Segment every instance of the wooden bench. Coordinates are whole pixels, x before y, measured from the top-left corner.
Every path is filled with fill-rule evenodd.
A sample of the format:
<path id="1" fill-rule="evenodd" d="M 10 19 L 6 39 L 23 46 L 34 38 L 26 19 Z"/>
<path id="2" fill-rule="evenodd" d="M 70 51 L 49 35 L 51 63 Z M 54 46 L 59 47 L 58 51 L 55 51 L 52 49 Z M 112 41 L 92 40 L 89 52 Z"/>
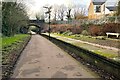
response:
<path id="1" fill-rule="evenodd" d="M 108 32 L 106 33 L 108 38 L 109 35 L 115 35 L 118 39 L 120 34 L 120 33 L 112 33 Z"/>

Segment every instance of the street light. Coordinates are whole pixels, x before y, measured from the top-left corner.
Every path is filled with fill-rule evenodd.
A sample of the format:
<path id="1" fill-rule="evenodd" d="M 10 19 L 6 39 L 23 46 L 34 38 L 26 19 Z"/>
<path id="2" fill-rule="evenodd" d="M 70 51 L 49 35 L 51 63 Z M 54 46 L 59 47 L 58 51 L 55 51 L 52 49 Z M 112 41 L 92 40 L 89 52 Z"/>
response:
<path id="1" fill-rule="evenodd" d="M 50 21 L 51 13 L 50 15 L 52 7 L 51 6 L 49 7 L 44 6 L 43 8 L 49 9 L 47 10 L 49 11 L 45 12 L 45 14 L 49 14 L 49 40 L 50 38 Z"/>

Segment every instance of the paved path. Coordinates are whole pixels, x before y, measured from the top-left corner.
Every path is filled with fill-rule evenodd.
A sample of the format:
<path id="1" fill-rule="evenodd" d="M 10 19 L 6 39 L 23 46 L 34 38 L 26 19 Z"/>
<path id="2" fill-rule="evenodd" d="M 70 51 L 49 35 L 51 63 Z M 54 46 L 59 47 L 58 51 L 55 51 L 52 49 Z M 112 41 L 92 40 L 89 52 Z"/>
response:
<path id="1" fill-rule="evenodd" d="M 38 35 L 33 35 L 29 43 L 23 52 L 14 71 L 13 78 L 98 78 L 97 74 L 96 74 L 87 68 L 83 65 L 78 62 L 65 52 L 55 45 L 48 40 L 44 38 L 43 37 Z"/>

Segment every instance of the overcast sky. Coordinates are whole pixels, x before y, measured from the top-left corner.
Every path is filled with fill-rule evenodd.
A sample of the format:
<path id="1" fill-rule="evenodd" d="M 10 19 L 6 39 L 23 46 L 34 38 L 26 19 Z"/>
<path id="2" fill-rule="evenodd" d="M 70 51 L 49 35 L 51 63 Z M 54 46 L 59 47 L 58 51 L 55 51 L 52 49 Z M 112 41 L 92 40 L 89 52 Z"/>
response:
<path id="1" fill-rule="evenodd" d="M 43 12 L 43 6 L 48 5 L 55 5 L 53 4 L 62 5 L 63 4 L 68 7 L 75 5 L 77 5 L 85 7 L 86 9 L 87 10 L 91 0 L 25 0 L 23 1 L 27 4 L 28 10 L 28 12 L 31 17 L 34 17 L 34 13 L 35 14 L 40 11 Z M 114 2 L 118 1 L 116 0 L 107 0 L 106 4 L 107 2 L 107 5 L 112 5 L 110 4 L 114 5 Z"/>
<path id="2" fill-rule="evenodd" d="M 23 2 L 27 5 L 28 13 L 31 17 L 35 17 L 34 16 L 36 13 L 41 11 L 42 13 L 43 11 L 43 6 L 48 5 L 56 5 L 54 4 L 60 5 L 64 4 L 65 6 L 70 7 L 75 6 L 73 5 L 81 6 L 85 8 L 87 10 L 91 0 L 21 0 L 23 1 L 25 1 Z M 106 4 L 107 2 L 107 5 L 112 5 L 110 4 L 114 5 L 114 2 L 118 1 L 116 0 L 107 0 Z M 2 0 L 4 1 L 11 2 L 12 1 L 16 1 L 14 0 Z M 20 0 L 17 0 L 19 1 L 20 1 Z"/>
<path id="3" fill-rule="evenodd" d="M 36 13 L 40 11 L 43 12 L 43 6 L 48 5 L 56 5 L 54 4 L 61 5 L 63 4 L 68 7 L 72 7 L 72 6 L 76 5 L 84 7 L 88 7 L 88 6 L 90 2 L 90 0 L 25 0 L 24 2 L 27 4 L 28 10 L 29 15 L 33 18 Z"/>

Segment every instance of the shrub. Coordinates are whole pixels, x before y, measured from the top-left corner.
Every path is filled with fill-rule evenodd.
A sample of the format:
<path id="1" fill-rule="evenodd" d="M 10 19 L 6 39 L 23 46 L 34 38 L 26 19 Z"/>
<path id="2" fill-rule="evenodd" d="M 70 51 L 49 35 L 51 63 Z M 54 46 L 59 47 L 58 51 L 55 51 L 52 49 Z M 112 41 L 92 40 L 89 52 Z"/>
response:
<path id="1" fill-rule="evenodd" d="M 89 34 L 87 30 L 83 30 L 81 34 L 87 36 L 89 35 L 87 34 Z"/>
<path id="2" fill-rule="evenodd" d="M 120 33 L 120 23 L 106 23 L 108 24 L 104 24 L 101 31 L 102 31 L 102 35 L 106 35 L 106 32 L 116 33 Z"/>
<path id="3" fill-rule="evenodd" d="M 104 36 L 97 36 L 96 39 L 102 40 L 106 40 L 106 37 Z"/>
<path id="4" fill-rule="evenodd" d="M 109 22 L 114 22 L 115 21 L 115 17 L 110 17 L 108 18 Z"/>
<path id="5" fill-rule="evenodd" d="M 93 25 L 94 26 L 90 26 L 89 29 L 89 33 L 93 36 L 97 36 L 101 35 L 101 26 L 97 26 Z"/>
<path id="6" fill-rule="evenodd" d="M 65 32 L 64 31 L 63 35 L 67 35 L 68 36 L 72 35 L 72 31 L 71 33 L 69 30 Z"/>
<path id="7" fill-rule="evenodd" d="M 80 26 L 85 30 L 88 30 L 89 26 L 94 24 L 87 23 L 89 24 L 84 23 Z"/>
<path id="8" fill-rule="evenodd" d="M 51 25 L 51 32 L 61 33 L 61 34 L 67 31 L 73 32 L 70 34 L 78 34 L 89 35 L 89 34 L 93 36 L 105 36 L 106 34 L 106 32 L 120 33 L 120 23 L 105 23 L 107 24 L 99 25 L 91 25 L 93 24 L 89 25 L 90 26 L 83 24 L 85 25 L 79 26 L 72 25 L 66 24 L 61 24 Z"/>
<path id="9" fill-rule="evenodd" d="M 67 24 L 59 24 L 55 25 L 51 25 L 51 32 L 57 32 L 62 33 L 68 31 L 72 32 L 72 34 L 80 34 L 82 32 L 82 28 L 79 26 L 74 26 Z"/>
<path id="10" fill-rule="evenodd" d="M 56 32 L 61 33 L 65 32 L 70 29 L 70 25 L 64 24 L 58 24 L 56 25 L 51 25 L 51 32 Z"/>
<path id="11" fill-rule="evenodd" d="M 80 37 L 80 34 L 75 34 L 74 36 L 76 37 Z"/>
<path id="12" fill-rule="evenodd" d="M 71 27 L 71 32 L 74 34 L 80 34 L 82 32 L 82 28 L 79 26 L 75 26 Z"/>

